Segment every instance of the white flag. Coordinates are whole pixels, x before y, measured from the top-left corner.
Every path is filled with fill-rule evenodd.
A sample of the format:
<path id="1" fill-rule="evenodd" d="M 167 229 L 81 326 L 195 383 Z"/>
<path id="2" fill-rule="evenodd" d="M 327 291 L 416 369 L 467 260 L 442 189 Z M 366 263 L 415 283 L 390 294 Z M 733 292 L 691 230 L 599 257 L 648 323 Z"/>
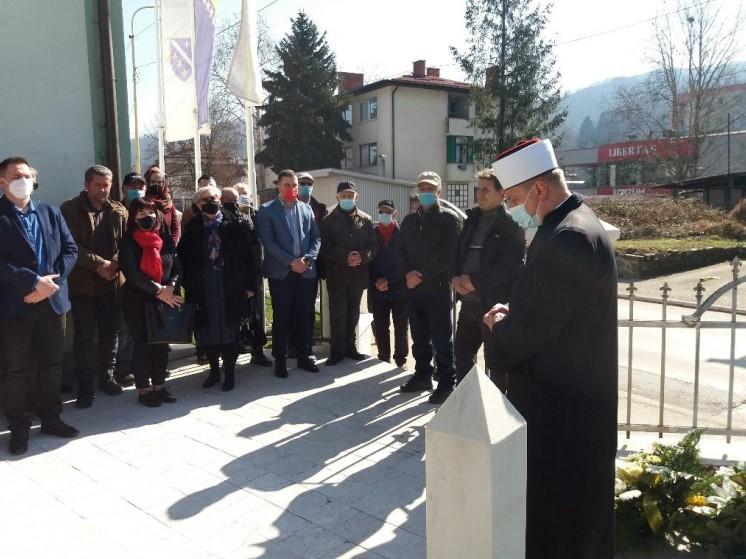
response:
<path id="1" fill-rule="evenodd" d="M 163 90 L 163 105 L 165 133 L 165 141 L 170 142 L 194 138 L 197 129 L 194 51 L 195 33 L 194 9 L 193 0 L 161 0 L 161 66 Z"/>
<path id="2" fill-rule="evenodd" d="M 257 48 L 257 13 L 255 9 L 253 0 L 242 0 L 242 12 L 239 38 L 229 74 L 229 91 L 243 100 L 248 105 L 262 105 L 261 78 L 258 61 Z"/>

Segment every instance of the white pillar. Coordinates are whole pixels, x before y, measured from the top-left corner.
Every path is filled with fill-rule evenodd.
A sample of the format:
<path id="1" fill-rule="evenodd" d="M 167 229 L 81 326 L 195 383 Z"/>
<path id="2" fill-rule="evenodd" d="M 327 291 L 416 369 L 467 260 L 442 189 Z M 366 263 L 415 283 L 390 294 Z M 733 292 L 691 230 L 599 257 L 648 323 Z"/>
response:
<path id="1" fill-rule="evenodd" d="M 474 367 L 438 411 L 426 428 L 427 559 L 523 559 L 525 555 L 526 459 L 527 431 L 524 419 L 481 370 Z"/>

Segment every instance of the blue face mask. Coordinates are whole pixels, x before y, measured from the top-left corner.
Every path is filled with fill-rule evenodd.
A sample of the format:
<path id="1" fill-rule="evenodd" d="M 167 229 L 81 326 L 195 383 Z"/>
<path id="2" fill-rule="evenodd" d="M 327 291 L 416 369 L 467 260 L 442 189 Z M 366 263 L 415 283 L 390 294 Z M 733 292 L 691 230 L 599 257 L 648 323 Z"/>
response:
<path id="1" fill-rule="evenodd" d="M 305 185 L 300 185 L 299 188 L 299 197 L 305 199 L 309 199 L 312 194 L 313 190 L 313 186 Z"/>
<path id="2" fill-rule="evenodd" d="M 436 203 L 437 199 L 436 193 L 432 192 L 419 192 L 419 199 L 420 205 L 426 208 L 432 207 Z"/>
<path id="3" fill-rule="evenodd" d="M 378 214 L 379 222 L 383 225 L 390 225 L 393 221 L 393 214 L 387 213 L 380 213 Z"/>
<path id="4" fill-rule="evenodd" d="M 353 199 L 343 199 L 339 200 L 339 206 L 342 210 L 346 211 L 350 211 L 354 209 L 355 207 L 355 200 Z"/>
<path id="5" fill-rule="evenodd" d="M 140 190 L 129 189 L 126 196 L 128 201 L 131 202 L 142 197 L 144 193 Z"/>
<path id="6" fill-rule="evenodd" d="M 512 208 L 509 208 L 509 212 L 512 218 L 518 225 L 524 229 L 529 229 L 536 228 L 540 225 L 540 221 L 538 214 L 530 215 L 525 208 L 525 204 L 532 192 L 534 187 L 532 186 L 523 203 Z"/>
<path id="7" fill-rule="evenodd" d="M 239 205 L 248 206 L 250 205 L 250 199 L 248 195 L 240 195 L 238 201 Z"/>

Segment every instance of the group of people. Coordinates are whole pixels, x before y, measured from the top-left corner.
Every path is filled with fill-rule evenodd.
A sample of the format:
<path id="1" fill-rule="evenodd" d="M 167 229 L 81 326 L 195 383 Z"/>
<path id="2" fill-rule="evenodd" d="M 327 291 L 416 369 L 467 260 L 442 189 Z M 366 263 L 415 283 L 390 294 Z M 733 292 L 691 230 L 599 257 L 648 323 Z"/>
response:
<path id="1" fill-rule="evenodd" d="M 124 178 L 121 203 L 111 199 L 112 172 L 98 164 L 85 171 L 83 192 L 58 208 L 30 200 L 37 183 L 27 160 L 15 156 L 0 163 L 0 286 L 2 406 L 10 425 L 10 452 L 17 455 L 27 451 L 32 414 L 40 418 L 43 433 L 73 438 L 79 431 L 63 422 L 60 392 L 66 312 L 72 311 L 79 408 L 92 406 L 97 390 L 114 396 L 133 381 L 141 404 L 152 407 L 177 400 L 166 385 L 169 344 L 151 342 L 147 325 L 149 308 L 156 303 L 176 308 L 186 302 L 195 306 L 194 335 L 198 352 L 210 366 L 203 386 L 233 390 L 239 345 L 249 345 L 253 363 L 274 367 L 275 377 L 288 378 L 288 356 L 294 356 L 301 371 L 320 372 L 312 346 L 319 279 L 327 280 L 331 333 L 327 366 L 368 357 L 359 352 L 356 337 L 363 293 L 367 291 L 379 359 L 406 367 L 411 333 L 414 372 L 401 387 L 402 392 L 431 391 L 429 402 L 442 404 L 474 365 L 479 348 L 484 346 L 486 372 L 528 421 L 527 557 L 613 557 L 614 460 L 616 435 L 616 271 L 613 252 L 601 224 L 579 195 L 570 193 L 549 141 L 534 139 L 501 153 L 492 168 L 477 173 L 476 205 L 464 219 L 440 202 L 441 178 L 427 170 L 416 179 L 418 209 L 401 219 L 392 199 L 378 202 L 376 221 L 357 207 L 359 190 L 353 182 L 340 182 L 332 211 L 312 197 L 314 177 L 285 169 L 277 177 L 277 197 L 255 210 L 244 190 L 217 187 L 211 177 L 201 178 L 191 206 L 180 216 L 170 197 L 167 178 L 158 167 Z M 268 280 L 272 310 L 272 360 L 264 355 L 264 277 Z M 456 326 L 452 324 L 453 291 L 461 305 Z M 526 229 L 536 233 L 526 254 Z"/>

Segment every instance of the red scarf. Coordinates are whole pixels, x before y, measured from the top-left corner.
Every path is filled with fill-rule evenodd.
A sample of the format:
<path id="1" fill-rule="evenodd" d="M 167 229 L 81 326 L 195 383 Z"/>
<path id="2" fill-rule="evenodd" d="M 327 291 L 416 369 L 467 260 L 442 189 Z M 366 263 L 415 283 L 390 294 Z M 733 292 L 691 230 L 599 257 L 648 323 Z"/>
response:
<path id="1" fill-rule="evenodd" d="M 395 222 L 388 225 L 378 224 L 378 228 L 379 232 L 382 237 L 384 242 L 384 246 L 388 246 L 390 240 L 393 234 L 395 227 Z"/>
<path id="2" fill-rule="evenodd" d="M 133 237 L 138 246 L 142 249 L 142 256 L 140 262 L 140 270 L 147 276 L 154 281 L 158 283 L 162 282 L 163 266 L 160 251 L 163 245 L 163 241 L 158 232 L 152 231 L 145 231 L 138 229 L 133 232 Z"/>

